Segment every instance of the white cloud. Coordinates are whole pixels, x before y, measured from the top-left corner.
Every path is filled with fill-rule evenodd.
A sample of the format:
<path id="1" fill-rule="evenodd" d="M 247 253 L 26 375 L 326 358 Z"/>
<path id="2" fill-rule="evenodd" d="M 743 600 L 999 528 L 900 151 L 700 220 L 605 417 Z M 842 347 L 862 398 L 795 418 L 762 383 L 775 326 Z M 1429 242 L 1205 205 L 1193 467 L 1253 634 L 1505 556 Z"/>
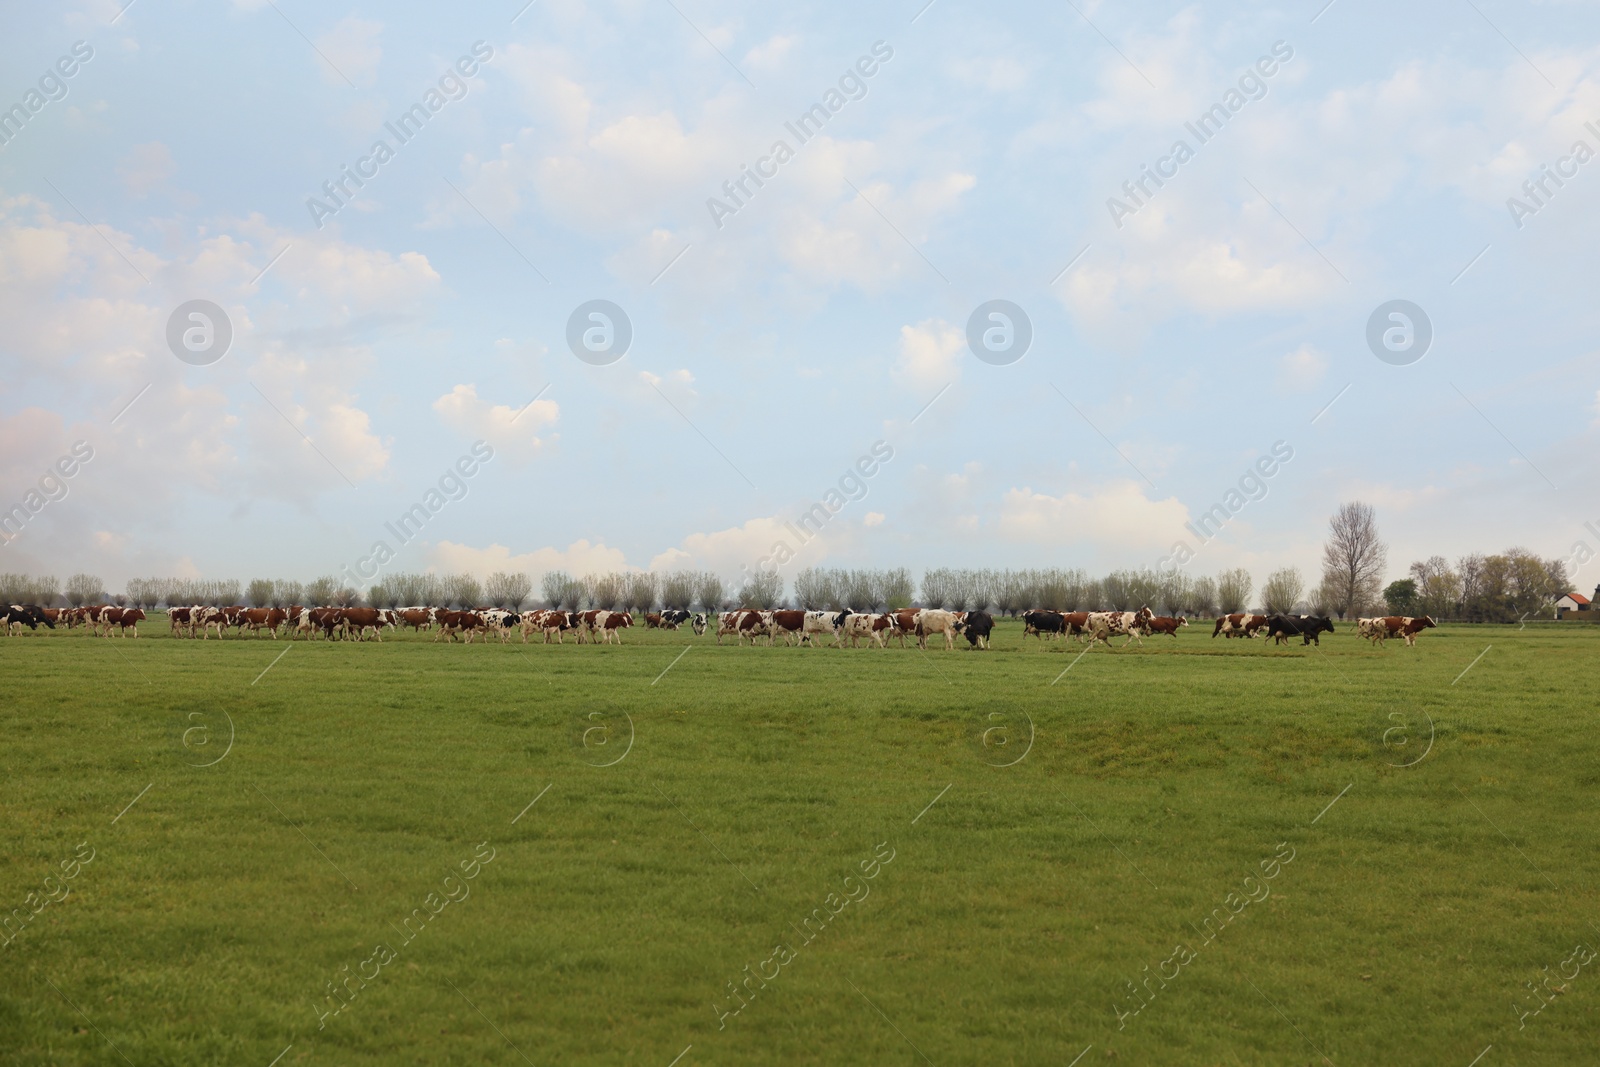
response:
<path id="1" fill-rule="evenodd" d="M 885 521 L 886 517 L 883 513 L 874 511 L 866 514 L 863 521 L 863 525 L 867 527 L 875 527 L 881 525 Z"/>
<path id="2" fill-rule="evenodd" d="M 906 384 L 928 388 L 940 388 L 959 378 L 960 362 L 967 348 L 964 329 L 940 319 L 930 319 L 913 326 L 901 326 L 898 358 L 894 367 L 895 378 Z"/>
<path id="3" fill-rule="evenodd" d="M 1293 391 L 1305 391 L 1317 385 L 1322 379 L 1328 362 L 1323 354 L 1308 342 L 1281 357 L 1279 361 L 1278 383 L 1281 388 Z"/>
<path id="4" fill-rule="evenodd" d="M 484 438 L 516 459 L 526 460 L 538 454 L 544 443 L 538 432 L 542 426 L 554 426 L 559 419 L 560 411 L 557 402 L 539 399 L 516 408 L 506 405 L 493 405 L 479 398 L 476 384 L 457 384 L 452 391 L 434 400 L 433 409 L 446 425 L 467 436 Z"/>
<path id="5" fill-rule="evenodd" d="M 744 65 L 756 70 L 772 70 L 781 67 L 784 59 L 799 39 L 792 35 L 777 34 L 749 50 L 742 59 Z"/>

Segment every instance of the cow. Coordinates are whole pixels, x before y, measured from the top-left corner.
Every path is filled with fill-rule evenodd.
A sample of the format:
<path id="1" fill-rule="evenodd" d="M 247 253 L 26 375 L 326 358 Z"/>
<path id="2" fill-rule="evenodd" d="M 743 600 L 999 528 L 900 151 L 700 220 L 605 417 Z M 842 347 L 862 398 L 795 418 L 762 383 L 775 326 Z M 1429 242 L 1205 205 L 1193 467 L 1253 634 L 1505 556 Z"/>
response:
<path id="1" fill-rule="evenodd" d="M 1143 607 L 1136 612 L 1097 612 L 1088 614 L 1085 623 L 1085 630 L 1091 645 L 1097 640 L 1110 647 L 1109 637 L 1117 635 L 1127 635 L 1122 648 L 1137 640 L 1142 648 L 1142 637 L 1150 633 L 1147 624 L 1153 616 L 1147 607 Z"/>
<path id="2" fill-rule="evenodd" d="M 282 625 L 286 619 L 286 613 L 280 609 L 255 608 L 246 610 L 239 618 L 239 625 L 241 630 L 247 627 L 258 636 L 260 631 L 264 627 L 269 631 L 272 637 L 276 639 L 278 627 Z"/>
<path id="3" fill-rule="evenodd" d="M 842 611 L 806 611 L 804 620 L 801 640 L 815 645 L 814 636 L 826 634 L 833 636 L 836 647 L 844 648 L 844 624 L 851 614 L 847 609 Z"/>
<path id="4" fill-rule="evenodd" d="M 1171 617 L 1153 617 L 1148 620 L 1147 626 L 1151 633 L 1167 634 L 1176 638 L 1178 629 L 1189 626 L 1185 617 L 1180 616 L 1175 618 Z"/>
<path id="5" fill-rule="evenodd" d="M 961 620 L 958 613 L 939 609 L 923 609 L 916 614 L 915 629 L 919 649 L 927 649 L 927 636 L 939 634 L 944 635 L 947 651 L 953 650 L 955 637 Z"/>
<path id="6" fill-rule="evenodd" d="M 1263 615 L 1254 615 L 1246 613 L 1228 614 L 1217 619 L 1213 634 L 1213 638 L 1220 634 L 1228 638 L 1238 637 L 1251 638 L 1267 623 L 1267 617 Z"/>
<path id="7" fill-rule="evenodd" d="M 1069 632 L 1065 616 L 1060 612 L 1044 609 L 1035 609 L 1023 612 L 1022 617 L 1024 624 L 1024 636 L 1036 636 L 1042 645 L 1047 635 L 1062 635 Z"/>
<path id="8" fill-rule="evenodd" d="M 1276 644 L 1281 644 L 1296 635 L 1302 636 L 1304 646 L 1315 642 L 1320 645 L 1320 632 L 1334 632 L 1334 626 L 1329 618 L 1317 616 L 1292 616 L 1281 614 L 1276 614 L 1268 618 L 1267 635 Z"/>
<path id="9" fill-rule="evenodd" d="M 453 643 L 456 634 L 463 634 L 464 643 L 470 644 L 473 633 L 486 632 L 487 620 L 475 611 L 439 611 L 437 618 L 440 628 L 433 641 L 437 641 L 440 637 L 444 637 L 448 643 Z"/>
<path id="10" fill-rule="evenodd" d="M 973 611 L 966 614 L 961 623 L 960 630 L 967 638 L 971 648 L 987 650 L 994 623 L 993 615 L 983 611 Z"/>
<path id="11" fill-rule="evenodd" d="M 799 644 L 804 644 L 806 638 L 805 627 L 807 612 L 800 610 L 780 609 L 764 613 L 768 630 L 769 645 L 774 643 L 777 638 L 781 636 L 787 644 L 790 636 L 794 636 Z"/>
<path id="12" fill-rule="evenodd" d="M 557 643 L 564 643 L 561 635 L 563 631 L 575 629 L 578 624 L 577 613 L 560 610 L 548 610 L 540 613 L 536 625 L 543 633 L 544 643 L 549 643 L 553 635 Z"/>
<path id="13" fill-rule="evenodd" d="M 119 628 L 119 637 L 126 637 L 129 629 L 133 629 L 133 637 L 138 638 L 137 627 L 138 622 L 147 619 L 146 613 L 139 607 L 123 609 L 115 621 Z M 109 628 L 106 636 L 109 636 Z"/>
<path id="14" fill-rule="evenodd" d="M 592 624 L 595 632 L 604 643 L 610 644 L 614 639 L 617 644 L 621 644 L 621 629 L 632 627 L 632 615 L 625 611 L 601 611 L 595 617 Z"/>
<path id="15" fill-rule="evenodd" d="M 861 638 L 866 638 L 870 644 L 874 644 L 881 648 L 886 647 L 886 641 L 893 629 L 892 617 L 886 613 L 877 615 L 851 612 L 845 614 L 843 622 L 839 630 L 839 636 L 841 647 L 846 639 L 850 642 L 850 647 L 859 647 L 858 643 Z"/>
<path id="16" fill-rule="evenodd" d="M 396 613 L 397 621 L 396 626 L 409 625 L 413 627 L 414 632 L 420 632 L 425 629 L 432 629 L 436 609 L 418 606 L 399 609 Z"/>
<path id="17" fill-rule="evenodd" d="M 661 628 L 671 630 L 677 630 L 683 623 L 692 621 L 692 616 L 686 609 L 664 608 L 659 615 Z"/>
<path id="18" fill-rule="evenodd" d="M 1418 633 L 1423 629 L 1436 627 L 1437 623 L 1429 615 L 1420 618 L 1391 616 L 1376 620 L 1383 625 L 1386 631 L 1385 637 L 1403 636 L 1407 647 L 1413 647 Z"/>
<path id="19" fill-rule="evenodd" d="M 708 622 L 707 614 L 701 613 L 695 613 L 691 619 L 691 625 L 693 632 L 696 636 L 703 636 L 707 628 Z"/>
<path id="20" fill-rule="evenodd" d="M 10 605 L 5 612 L 5 622 L 8 635 L 20 634 L 21 626 L 26 625 L 31 630 L 36 630 L 41 623 L 50 629 L 56 629 L 55 622 L 51 620 L 38 605 Z"/>
<path id="21" fill-rule="evenodd" d="M 885 635 L 885 645 L 890 638 L 898 638 L 901 648 L 905 648 L 905 637 L 914 636 L 916 631 L 916 619 L 920 609 L 908 608 L 890 612 L 891 624 L 890 633 Z"/>
<path id="22" fill-rule="evenodd" d="M 646 613 L 644 617 L 646 628 L 651 629 L 663 628 L 663 617 L 661 613 Z"/>
<path id="23" fill-rule="evenodd" d="M 1388 636 L 1388 631 L 1383 618 L 1358 618 L 1356 631 L 1358 636 L 1366 638 L 1374 645 L 1382 645 Z"/>

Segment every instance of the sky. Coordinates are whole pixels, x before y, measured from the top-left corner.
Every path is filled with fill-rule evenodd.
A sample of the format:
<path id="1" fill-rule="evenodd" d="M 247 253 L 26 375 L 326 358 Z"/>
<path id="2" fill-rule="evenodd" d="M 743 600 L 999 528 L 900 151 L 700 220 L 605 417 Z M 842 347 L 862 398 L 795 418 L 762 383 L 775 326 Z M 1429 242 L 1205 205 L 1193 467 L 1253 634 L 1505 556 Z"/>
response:
<path id="1" fill-rule="evenodd" d="M 1460 0 L 1270 4 L 1066 3 L 733 4 L 722 0 L 345 5 L 288 0 L 8 3 L 0 52 L 0 509 L 7 510 L 0 571 L 100 575 L 110 589 L 139 576 L 379 580 L 392 571 L 708 569 L 735 583 L 752 567 L 984 567 L 1181 568 L 1192 575 L 1298 566 L 1314 585 L 1329 516 L 1345 500 L 1374 504 L 1394 578 L 1414 559 L 1520 546 L 1570 561 L 1580 590 L 1600 579 L 1600 410 L 1600 303 L 1592 294 L 1600 221 L 1600 15 L 1594 3 Z"/>

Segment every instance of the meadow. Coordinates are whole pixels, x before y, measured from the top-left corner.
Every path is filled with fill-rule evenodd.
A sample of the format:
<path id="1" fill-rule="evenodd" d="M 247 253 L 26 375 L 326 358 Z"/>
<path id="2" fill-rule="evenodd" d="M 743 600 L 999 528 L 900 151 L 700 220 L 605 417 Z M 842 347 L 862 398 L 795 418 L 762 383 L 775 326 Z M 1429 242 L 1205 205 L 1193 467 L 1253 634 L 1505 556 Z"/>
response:
<path id="1" fill-rule="evenodd" d="M 1210 638 L 1209 624 L 1123 650 L 1023 641 L 1018 621 L 1001 622 L 991 652 L 718 647 L 711 636 L 629 630 L 622 646 L 448 645 L 409 635 L 374 643 L 172 639 L 157 615 L 136 641 L 46 631 L 0 642 L 0 914 L 0 1061 L 9 1064 L 782 1064 L 1566 1064 L 1592 1061 L 1600 998 L 1594 882 L 1600 744 L 1594 688 L 1600 626 L 1447 626 L 1374 650 L 1345 623 L 1312 648 Z"/>

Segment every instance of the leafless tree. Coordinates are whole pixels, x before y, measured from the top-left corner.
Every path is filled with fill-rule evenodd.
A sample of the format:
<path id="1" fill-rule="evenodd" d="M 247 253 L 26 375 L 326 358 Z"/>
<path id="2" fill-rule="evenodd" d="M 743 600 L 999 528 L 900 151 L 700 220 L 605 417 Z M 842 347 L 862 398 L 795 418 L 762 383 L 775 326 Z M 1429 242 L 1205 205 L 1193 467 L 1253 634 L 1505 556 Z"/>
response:
<path id="1" fill-rule="evenodd" d="M 519 609 L 522 603 L 528 599 L 532 586 L 531 580 L 523 573 L 493 572 L 485 581 L 483 594 L 494 607 L 501 608 L 509 608 L 514 611 Z"/>
<path id="2" fill-rule="evenodd" d="M 915 587 L 908 568 L 894 568 L 883 572 L 878 593 L 878 601 L 888 610 L 903 609 L 910 606 L 915 598 Z"/>
<path id="3" fill-rule="evenodd" d="M 564 600 L 568 590 L 573 582 L 571 575 L 565 571 L 553 570 L 545 573 L 541 579 L 541 594 L 544 602 L 552 608 L 564 608 Z"/>
<path id="4" fill-rule="evenodd" d="M 1269 575 L 1262 588 L 1262 597 L 1266 612 L 1270 614 L 1291 612 L 1300 598 L 1304 589 L 1304 580 L 1298 568 L 1286 567 L 1274 571 Z"/>
<path id="5" fill-rule="evenodd" d="M 657 577 L 651 572 L 633 572 L 626 575 L 625 588 L 625 599 L 627 608 L 632 611 L 649 611 L 655 604 L 657 597 Z"/>
<path id="6" fill-rule="evenodd" d="M 723 609 L 724 589 L 722 579 L 710 571 L 699 574 L 696 581 L 696 600 L 702 611 L 713 612 Z"/>
<path id="7" fill-rule="evenodd" d="M 1217 577 L 1217 593 L 1218 605 L 1222 614 L 1234 614 L 1244 611 L 1247 607 L 1252 589 L 1252 578 L 1245 568 L 1235 568 L 1220 573 Z"/>
<path id="8" fill-rule="evenodd" d="M 331 576 L 323 576 L 316 579 L 307 585 L 305 591 L 308 602 L 313 606 L 331 606 L 334 601 L 334 596 L 339 587 L 335 578 Z"/>
<path id="9" fill-rule="evenodd" d="M 749 608 L 770 609 L 777 606 L 782 601 L 785 583 L 780 573 L 773 571 L 757 570 L 748 574 L 738 593 L 738 599 L 741 605 Z"/>
<path id="10" fill-rule="evenodd" d="M 482 587 L 475 577 L 466 572 L 446 577 L 445 582 L 449 602 L 454 604 L 461 610 L 467 610 L 479 605 L 483 595 Z"/>
<path id="11" fill-rule="evenodd" d="M 360 601 L 360 593 L 352 587 L 342 586 L 335 590 L 332 596 L 332 605 L 344 608 L 352 607 L 358 605 Z"/>
<path id="12" fill-rule="evenodd" d="M 616 572 L 608 572 L 602 574 L 585 576 L 584 582 L 588 597 L 596 608 L 615 610 L 620 608 L 626 592 L 626 576 Z"/>
<path id="13" fill-rule="evenodd" d="M 661 575 L 659 583 L 660 595 L 663 607 L 688 610 L 695 601 L 697 575 L 692 571 L 680 570 Z"/>
<path id="14" fill-rule="evenodd" d="M 1378 601 L 1386 564 L 1387 549 L 1378 532 L 1374 510 L 1370 505 L 1358 501 L 1342 504 L 1330 519 L 1329 538 L 1324 548 L 1324 578 L 1328 580 L 1332 601 L 1328 606 L 1342 618 L 1361 613 Z"/>
<path id="15" fill-rule="evenodd" d="M 74 607 L 96 603 L 104 596 L 104 587 L 101 578 L 83 573 L 71 575 L 66 584 L 66 594 L 69 604 Z"/>
<path id="16" fill-rule="evenodd" d="M 255 608 L 264 608 L 269 606 L 273 597 L 275 586 L 273 581 L 265 579 L 256 579 L 250 581 L 246 592 L 250 605 Z"/>
<path id="17" fill-rule="evenodd" d="M 1190 588 L 1188 601 L 1186 607 L 1186 613 L 1201 617 L 1212 615 L 1217 611 L 1218 587 L 1216 579 L 1207 576 L 1196 578 Z"/>
<path id="18" fill-rule="evenodd" d="M 278 580 L 273 583 L 272 606 L 280 608 L 298 604 L 304 595 L 304 590 L 301 582 L 290 580 Z"/>

